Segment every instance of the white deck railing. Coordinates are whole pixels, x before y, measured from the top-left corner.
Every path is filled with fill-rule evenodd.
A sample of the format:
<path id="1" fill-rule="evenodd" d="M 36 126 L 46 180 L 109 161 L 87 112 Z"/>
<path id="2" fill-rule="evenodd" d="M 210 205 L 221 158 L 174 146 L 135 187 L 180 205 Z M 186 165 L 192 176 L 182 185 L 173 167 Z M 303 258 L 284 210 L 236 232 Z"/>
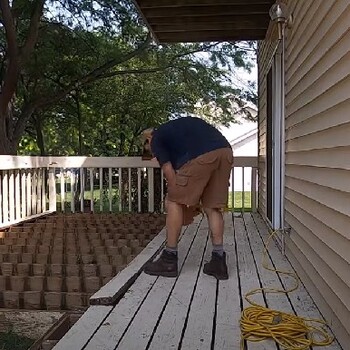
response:
<path id="1" fill-rule="evenodd" d="M 157 162 L 153 161 L 143 161 L 138 157 L 40 157 L 18 156 L 0 156 L 0 228 L 55 211 L 70 212 L 103 212 L 124 211 L 151 212 L 164 210 L 163 200 L 165 191 L 164 179 Z M 245 210 L 249 207 L 254 211 L 256 207 L 257 177 L 257 157 L 236 157 L 232 174 L 231 194 L 228 207 Z M 248 175 L 251 181 L 245 181 Z"/>

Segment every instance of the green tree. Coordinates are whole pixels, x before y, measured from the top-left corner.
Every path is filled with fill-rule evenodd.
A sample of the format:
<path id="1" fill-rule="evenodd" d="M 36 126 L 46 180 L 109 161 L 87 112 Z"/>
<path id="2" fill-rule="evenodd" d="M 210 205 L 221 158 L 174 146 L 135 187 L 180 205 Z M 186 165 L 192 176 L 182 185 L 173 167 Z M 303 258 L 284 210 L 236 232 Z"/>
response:
<path id="1" fill-rule="evenodd" d="M 0 130 L 0 154 L 15 154 L 20 139 L 23 134 L 28 121 L 34 113 L 50 108 L 72 91 L 92 82 L 116 66 L 140 54 L 151 42 L 150 37 L 141 26 L 136 25 L 135 14 L 128 1 L 112 0 L 73 0 L 50 1 L 40 0 L 2 0 L 0 4 L 2 26 L 0 34 L 1 57 Z"/>
<path id="2" fill-rule="evenodd" d="M 138 132 L 147 124 L 157 124 L 172 116 L 195 113 L 195 104 L 201 101 L 205 104 L 212 103 L 221 111 L 220 120 L 226 121 L 232 119 L 232 108 L 226 96 L 242 96 L 243 92 L 232 88 L 229 79 L 229 72 L 236 67 L 250 67 L 246 59 L 250 50 L 254 50 L 251 43 L 245 45 L 234 43 L 186 44 L 157 46 L 153 43 L 147 30 L 137 18 L 137 14 L 129 1 L 117 0 L 34 0 L 29 2 L 25 0 L 5 0 L 0 3 L 2 25 L 0 33 L 1 54 L 0 131 L 0 154 L 15 154 L 20 141 L 20 149 L 36 153 L 95 154 L 131 154 L 136 151 L 136 137 Z M 62 137 L 62 126 L 66 132 Z"/>

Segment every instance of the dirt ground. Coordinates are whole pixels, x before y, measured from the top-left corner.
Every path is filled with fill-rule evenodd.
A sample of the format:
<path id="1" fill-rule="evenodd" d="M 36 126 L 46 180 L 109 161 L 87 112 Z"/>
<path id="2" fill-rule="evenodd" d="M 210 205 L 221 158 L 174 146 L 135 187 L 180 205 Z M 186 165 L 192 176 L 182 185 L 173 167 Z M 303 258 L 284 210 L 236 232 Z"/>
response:
<path id="1" fill-rule="evenodd" d="M 4 310 L 4 309 L 0 311 L 0 332 L 8 332 L 11 330 L 15 333 L 19 335 L 27 337 L 31 339 L 36 340 L 45 334 L 52 326 L 64 313 L 62 312 L 34 311 L 30 311 Z"/>

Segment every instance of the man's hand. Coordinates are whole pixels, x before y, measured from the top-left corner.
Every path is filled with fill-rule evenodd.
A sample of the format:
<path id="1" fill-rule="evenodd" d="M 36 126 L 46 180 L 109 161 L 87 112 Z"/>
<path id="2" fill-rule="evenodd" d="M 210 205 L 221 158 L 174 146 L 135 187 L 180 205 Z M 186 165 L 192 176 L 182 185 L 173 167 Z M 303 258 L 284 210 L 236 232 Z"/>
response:
<path id="1" fill-rule="evenodd" d="M 168 185 L 168 186 L 172 186 L 176 184 L 176 173 L 170 162 L 166 162 L 162 167 L 163 173 L 167 181 Z"/>

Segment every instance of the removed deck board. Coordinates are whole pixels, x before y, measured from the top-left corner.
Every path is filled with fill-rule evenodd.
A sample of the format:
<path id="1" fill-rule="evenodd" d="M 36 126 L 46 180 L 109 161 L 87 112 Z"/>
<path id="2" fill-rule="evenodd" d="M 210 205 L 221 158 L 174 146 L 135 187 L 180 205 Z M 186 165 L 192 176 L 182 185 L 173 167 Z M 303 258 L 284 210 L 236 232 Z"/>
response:
<path id="1" fill-rule="evenodd" d="M 167 350 L 173 349 L 184 350 L 211 349 L 220 350 L 239 349 L 240 343 L 239 318 L 243 308 L 249 306 L 244 297 L 248 291 L 261 287 L 284 287 L 290 283 L 278 274 L 264 270 L 261 265 L 263 242 L 268 236 L 268 230 L 259 216 L 254 214 L 246 214 L 234 220 L 232 214 L 225 214 L 225 249 L 228 255 L 228 263 L 230 279 L 226 281 L 218 281 L 202 273 L 203 265 L 210 257 L 211 246 L 208 234 L 208 224 L 206 220 L 192 224 L 182 237 L 179 244 L 179 256 L 181 271 L 176 279 L 149 276 L 140 271 L 124 295 L 115 306 L 93 306 L 97 310 L 102 307 L 109 308 L 107 313 L 102 313 L 99 318 L 100 325 L 90 307 L 83 320 L 76 323 L 74 332 L 69 332 L 62 340 L 65 347 L 54 347 L 55 350 L 71 349 L 78 350 L 96 350 L 109 349 L 132 350 Z M 279 308 L 309 317 L 321 316 L 306 290 L 301 286 L 299 290 L 287 297 L 265 296 L 261 293 L 252 298 L 262 305 Z M 270 265 L 288 270 L 292 268 L 289 263 L 272 241 L 268 256 Z M 275 350 L 279 348 L 271 340 L 258 343 L 248 342 L 248 350 Z M 341 350 L 340 346 L 335 342 L 326 350 Z M 76 338 L 79 333 L 79 327 L 82 335 L 82 340 L 76 343 Z M 154 245 L 154 252 L 158 252 L 162 245 L 160 241 L 159 249 Z"/>
<path id="2" fill-rule="evenodd" d="M 142 252 L 135 257 L 131 264 L 130 264 L 111 280 L 98 291 L 90 298 L 90 305 L 112 305 L 120 296 L 124 294 L 126 290 L 136 279 L 138 277 L 147 261 L 158 253 L 164 244 L 166 236 L 166 232 L 164 228 L 145 248 Z"/>

